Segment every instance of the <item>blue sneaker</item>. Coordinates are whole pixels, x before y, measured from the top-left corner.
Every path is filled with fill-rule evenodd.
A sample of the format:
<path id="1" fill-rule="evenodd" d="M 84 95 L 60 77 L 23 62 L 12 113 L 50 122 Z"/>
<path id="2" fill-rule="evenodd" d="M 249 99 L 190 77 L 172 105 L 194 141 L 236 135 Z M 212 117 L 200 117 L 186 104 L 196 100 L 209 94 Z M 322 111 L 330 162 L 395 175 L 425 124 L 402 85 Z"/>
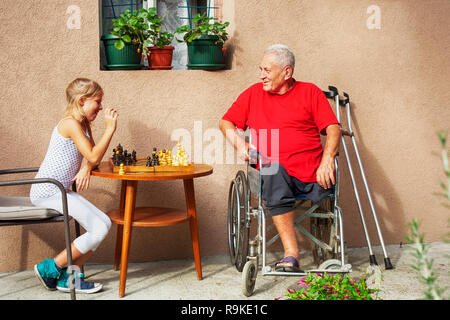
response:
<path id="1" fill-rule="evenodd" d="M 36 276 L 40 281 L 43 286 L 48 290 L 52 291 L 56 290 L 57 283 L 57 279 L 58 279 L 60 275 L 60 270 L 59 272 L 55 265 L 54 259 L 47 259 L 34 266 L 34 272 Z"/>
<path id="2" fill-rule="evenodd" d="M 75 280 L 75 293 L 85 293 L 89 294 L 99 292 L 102 288 L 102 284 L 98 283 L 90 282 L 84 280 L 84 273 L 75 273 L 75 277 L 80 278 Z M 62 271 L 58 281 L 57 282 L 56 289 L 60 291 L 66 292 L 70 292 L 69 281 L 69 275 L 65 267 Z"/>

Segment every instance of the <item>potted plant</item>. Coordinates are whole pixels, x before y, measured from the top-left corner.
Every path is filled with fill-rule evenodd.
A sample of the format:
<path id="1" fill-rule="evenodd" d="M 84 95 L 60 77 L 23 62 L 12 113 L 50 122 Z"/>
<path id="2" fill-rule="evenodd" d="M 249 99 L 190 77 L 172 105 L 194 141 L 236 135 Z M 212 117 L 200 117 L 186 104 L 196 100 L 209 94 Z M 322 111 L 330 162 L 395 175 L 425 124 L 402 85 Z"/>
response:
<path id="1" fill-rule="evenodd" d="M 179 42 L 186 42 L 188 47 L 189 64 L 187 65 L 189 69 L 216 70 L 224 68 L 223 53 L 226 48 L 223 46 L 228 37 L 226 29 L 229 25 L 229 22 L 221 23 L 217 22 L 211 23 L 214 18 L 207 16 L 206 11 L 205 13 L 195 15 L 192 19 L 192 24 L 181 26 L 176 29 L 175 33 L 184 35 L 182 40 L 176 39 Z"/>
<path id="2" fill-rule="evenodd" d="M 174 34 L 167 32 L 162 32 L 162 23 L 163 19 L 156 12 L 156 8 L 150 8 L 146 17 L 149 24 L 149 28 L 147 32 L 147 38 L 146 43 L 152 45 L 145 48 L 148 50 L 146 52 L 149 57 L 148 61 L 149 63 L 149 69 L 172 69 L 172 59 L 174 47 L 170 45 L 174 37 Z"/>
<path id="3" fill-rule="evenodd" d="M 112 20 L 114 28 L 111 34 L 105 35 L 101 38 L 104 42 L 107 62 L 106 68 L 116 70 L 139 69 L 142 67 L 141 62 L 142 53 L 144 46 L 147 31 L 149 27 L 145 20 L 148 14 L 147 10 L 141 9 L 137 11 L 126 10 L 124 13 L 120 14 L 118 18 Z"/>

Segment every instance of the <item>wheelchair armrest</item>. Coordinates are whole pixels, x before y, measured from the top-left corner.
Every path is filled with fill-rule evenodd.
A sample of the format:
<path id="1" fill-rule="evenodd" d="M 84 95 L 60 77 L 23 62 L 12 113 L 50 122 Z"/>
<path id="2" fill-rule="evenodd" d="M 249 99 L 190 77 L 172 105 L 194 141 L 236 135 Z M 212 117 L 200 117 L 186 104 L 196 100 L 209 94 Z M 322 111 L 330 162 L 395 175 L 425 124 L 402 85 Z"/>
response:
<path id="1" fill-rule="evenodd" d="M 26 168 L 8 169 L 0 170 L 0 174 L 14 174 L 18 173 L 33 172 L 37 172 L 39 169 L 39 167 L 33 167 L 31 168 Z"/>

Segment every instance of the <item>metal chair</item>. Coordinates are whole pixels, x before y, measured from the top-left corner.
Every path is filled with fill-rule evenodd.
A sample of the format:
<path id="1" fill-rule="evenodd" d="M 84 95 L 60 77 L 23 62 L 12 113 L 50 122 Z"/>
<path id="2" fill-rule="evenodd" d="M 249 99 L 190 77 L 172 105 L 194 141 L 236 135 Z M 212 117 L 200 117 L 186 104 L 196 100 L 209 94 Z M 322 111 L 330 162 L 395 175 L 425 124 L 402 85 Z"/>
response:
<path id="1" fill-rule="evenodd" d="M 65 230 L 65 240 L 68 259 L 68 265 L 72 267 L 72 259 L 70 229 L 69 222 L 72 218 L 68 215 L 67 196 L 66 191 L 61 183 L 54 179 L 42 178 L 36 179 L 27 179 L 0 181 L 0 186 L 12 186 L 41 183 L 51 183 L 56 185 L 60 190 L 62 194 L 62 206 L 63 210 L 62 214 L 54 209 L 37 207 L 32 204 L 29 197 L 7 196 L 0 196 L 0 227 L 5 226 L 27 225 L 49 223 L 63 222 Z M 25 168 L 0 170 L 0 175 L 26 173 L 33 172 L 37 172 L 39 168 Z M 71 299 L 76 301 L 75 286 L 71 284 L 70 289 Z M 75 230 L 77 238 L 80 234 L 80 225 L 75 220 Z M 70 272 L 70 283 L 73 284 L 75 269 Z M 72 184 L 72 190 L 76 193 L 76 184 Z"/>

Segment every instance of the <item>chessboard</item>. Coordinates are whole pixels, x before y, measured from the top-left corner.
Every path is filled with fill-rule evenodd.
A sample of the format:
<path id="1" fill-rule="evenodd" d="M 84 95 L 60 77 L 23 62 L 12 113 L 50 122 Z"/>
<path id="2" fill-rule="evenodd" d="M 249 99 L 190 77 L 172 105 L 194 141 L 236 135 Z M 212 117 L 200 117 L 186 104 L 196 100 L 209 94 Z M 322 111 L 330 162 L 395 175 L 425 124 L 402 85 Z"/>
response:
<path id="1" fill-rule="evenodd" d="M 113 172 L 124 174 L 128 172 L 193 172 L 194 168 L 193 164 L 189 164 L 187 160 L 188 156 L 184 151 L 184 149 L 178 141 L 177 146 L 176 155 L 172 157 L 172 153 L 170 150 L 164 149 L 157 151 L 157 148 L 153 148 L 153 153 L 146 158 L 136 156 L 136 152 L 134 149 L 131 154 L 120 145 L 113 149 L 113 155 L 110 159 L 113 168 Z"/>
<path id="2" fill-rule="evenodd" d="M 147 158 L 141 158 L 137 157 L 135 162 L 131 164 L 123 166 L 125 173 L 134 173 L 143 172 L 147 173 L 152 172 L 193 172 L 194 168 L 193 164 L 173 166 L 174 165 L 164 165 L 146 166 L 147 162 Z M 113 172 L 118 173 L 120 169 L 120 166 L 114 165 L 112 157 L 110 161 L 113 167 Z"/>

